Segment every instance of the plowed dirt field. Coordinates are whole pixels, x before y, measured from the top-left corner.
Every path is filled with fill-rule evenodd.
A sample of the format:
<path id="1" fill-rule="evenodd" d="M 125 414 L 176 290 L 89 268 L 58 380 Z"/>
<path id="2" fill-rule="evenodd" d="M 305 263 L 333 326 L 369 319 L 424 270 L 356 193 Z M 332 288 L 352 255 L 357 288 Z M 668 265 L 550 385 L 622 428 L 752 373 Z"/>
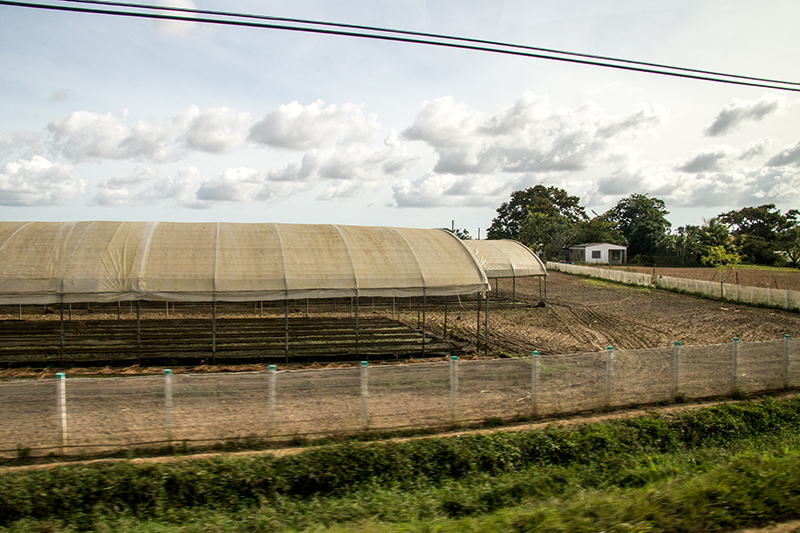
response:
<path id="1" fill-rule="evenodd" d="M 777 340 L 788 334 L 795 338 L 800 334 L 800 314 L 774 309 L 767 309 L 716 301 L 667 291 L 632 287 L 560 273 L 552 272 L 547 279 L 547 306 L 522 308 L 496 305 L 490 312 L 491 341 L 494 348 L 515 353 L 537 349 L 544 354 L 563 354 L 604 350 L 608 345 L 622 350 L 670 346 L 676 341 L 692 345 L 726 343 L 737 337 L 744 341 Z M 516 297 L 532 304 L 538 300 L 538 282 L 534 280 L 517 280 Z M 474 334 L 476 318 L 470 314 L 460 320 L 461 327 L 467 326 Z M 500 280 L 500 297 L 509 296 L 510 280 Z"/>

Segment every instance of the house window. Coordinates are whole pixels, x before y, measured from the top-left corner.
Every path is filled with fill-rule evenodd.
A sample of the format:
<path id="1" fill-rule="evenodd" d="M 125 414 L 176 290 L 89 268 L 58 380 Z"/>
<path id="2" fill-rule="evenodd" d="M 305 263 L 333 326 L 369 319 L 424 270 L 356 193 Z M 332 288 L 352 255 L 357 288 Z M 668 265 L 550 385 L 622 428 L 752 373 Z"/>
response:
<path id="1" fill-rule="evenodd" d="M 601 257 L 601 251 L 599 250 L 593 250 L 591 254 L 592 259 L 600 259 Z"/>
<path id="2" fill-rule="evenodd" d="M 622 250 L 611 250 L 610 253 L 610 261 L 613 263 L 621 263 L 622 261 Z"/>

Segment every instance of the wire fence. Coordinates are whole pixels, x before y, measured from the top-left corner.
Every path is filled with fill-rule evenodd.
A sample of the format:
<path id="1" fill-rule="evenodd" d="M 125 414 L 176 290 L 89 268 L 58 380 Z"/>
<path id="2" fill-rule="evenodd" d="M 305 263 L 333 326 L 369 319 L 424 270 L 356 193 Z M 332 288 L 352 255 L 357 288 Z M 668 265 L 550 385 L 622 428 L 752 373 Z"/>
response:
<path id="1" fill-rule="evenodd" d="M 719 281 L 703 280 L 656 275 L 612 269 L 608 269 L 565 263 L 547 262 L 547 268 L 554 271 L 587 276 L 628 284 L 678 290 L 683 292 L 716 298 L 721 298 L 742 303 L 787 309 L 800 310 L 800 291 L 786 289 L 782 290 L 766 287 L 744 286 L 736 284 L 720 283 Z"/>
<path id="2" fill-rule="evenodd" d="M 546 355 L 490 360 L 459 360 L 454 355 L 449 361 L 395 365 L 367 365 L 333 369 L 279 370 L 273 365 L 268 371 L 212 374 L 173 374 L 168 370 L 157 376 L 101 378 L 68 378 L 58 373 L 55 379 L 0 382 L 0 452 L 1 456 L 96 453 L 100 451 L 171 444 L 199 447 L 238 439 L 289 439 L 298 437 L 350 434 L 362 431 L 442 427 L 497 418 L 508 420 L 573 413 L 586 410 L 766 391 L 800 386 L 800 345 L 786 335 L 783 340 L 696 346 L 617 351 L 610 347 L 605 352 L 568 355 Z"/>

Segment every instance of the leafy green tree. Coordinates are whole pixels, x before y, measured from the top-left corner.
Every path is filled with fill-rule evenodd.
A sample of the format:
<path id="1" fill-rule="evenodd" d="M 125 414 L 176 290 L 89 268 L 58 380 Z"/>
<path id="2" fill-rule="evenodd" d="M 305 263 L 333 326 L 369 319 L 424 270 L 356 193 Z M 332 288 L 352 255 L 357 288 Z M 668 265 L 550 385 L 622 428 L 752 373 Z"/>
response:
<path id="1" fill-rule="evenodd" d="M 732 211 L 719 215 L 719 219 L 723 222 L 730 225 L 732 234 L 746 260 L 753 263 L 771 265 L 780 261 L 780 257 L 776 252 L 788 252 L 787 248 L 792 249 L 793 228 L 797 227 L 799 211 L 793 209 L 784 214 L 779 211 L 774 204 L 765 204 L 757 207 L 747 207 L 737 211 Z M 789 255 L 791 261 L 795 262 L 793 256 Z"/>
<path id="2" fill-rule="evenodd" d="M 536 212 L 531 212 L 522 224 L 519 231 L 519 240 L 533 250 L 542 254 L 546 260 L 557 258 L 559 251 L 571 242 L 576 223 L 562 215 L 548 215 Z"/>
<path id="3" fill-rule="evenodd" d="M 625 244 L 625 239 L 621 232 L 615 229 L 614 225 L 615 224 L 601 216 L 596 216 L 590 219 L 579 221 L 575 223 L 571 239 L 568 245 L 587 243 L 600 243 Z"/>
<path id="4" fill-rule="evenodd" d="M 618 201 L 615 207 L 604 214 L 605 219 L 611 222 L 615 230 L 619 231 L 626 238 L 628 249 L 628 257 L 644 259 L 652 258 L 667 250 L 668 234 L 672 224 L 665 218 L 669 213 L 666 209 L 665 204 L 662 200 L 641 194 L 633 194 Z"/>
<path id="5" fill-rule="evenodd" d="M 546 187 L 542 184 L 530 188 L 513 192 L 509 202 L 503 202 L 497 210 L 497 214 L 487 232 L 487 239 L 513 239 L 520 240 L 520 228 L 531 213 L 535 213 L 551 217 L 556 216 L 564 217 L 573 222 L 587 218 L 583 207 L 579 205 L 580 199 L 576 196 L 570 196 L 565 190 L 555 187 Z"/>
<path id="6" fill-rule="evenodd" d="M 460 228 L 441 228 L 453 234 L 457 237 L 462 240 L 471 240 L 472 238 L 468 230 Z"/>
<path id="7" fill-rule="evenodd" d="M 732 242 L 732 237 L 730 233 L 728 225 L 724 223 L 717 217 L 702 221 L 703 225 L 698 228 L 698 239 L 699 243 L 703 248 L 707 248 L 715 246 L 719 246 L 728 247 Z"/>
<path id="8" fill-rule="evenodd" d="M 800 268 L 800 224 L 796 224 L 781 235 L 778 241 L 778 248 L 785 253 L 787 258 L 792 266 L 795 268 Z"/>
<path id="9" fill-rule="evenodd" d="M 720 294 L 724 294 L 724 283 L 730 275 L 741 262 L 741 258 L 735 246 L 714 245 L 707 248 L 702 258 L 702 263 L 714 266 L 720 275 Z"/>
<path id="10" fill-rule="evenodd" d="M 694 225 L 680 226 L 674 233 L 670 235 L 670 250 L 680 265 L 693 265 L 697 264 L 701 261 L 702 247 L 700 240 L 700 228 Z"/>

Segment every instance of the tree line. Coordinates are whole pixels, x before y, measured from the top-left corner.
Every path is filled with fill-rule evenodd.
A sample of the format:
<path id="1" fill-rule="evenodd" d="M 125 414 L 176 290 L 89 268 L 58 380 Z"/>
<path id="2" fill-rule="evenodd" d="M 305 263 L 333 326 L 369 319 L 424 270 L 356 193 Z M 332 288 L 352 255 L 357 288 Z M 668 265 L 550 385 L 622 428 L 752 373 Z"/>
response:
<path id="1" fill-rule="evenodd" d="M 556 260 L 560 250 L 576 244 L 602 242 L 628 246 L 629 263 L 668 266 L 729 265 L 741 262 L 754 264 L 797 267 L 800 256 L 800 211 L 792 208 L 783 214 L 773 203 L 721 213 L 698 226 L 688 225 L 674 229 L 666 217 L 669 213 L 663 200 L 643 194 L 632 194 L 619 200 L 615 206 L 604 213 L 588 216 L 578 197 L 570 195 L 563 189 L 539 185 L 511 193 L 510 200 L 501 204 L 487 232 L 487 239 L 513 239 L 522 242 L 548 260 Z"/>

